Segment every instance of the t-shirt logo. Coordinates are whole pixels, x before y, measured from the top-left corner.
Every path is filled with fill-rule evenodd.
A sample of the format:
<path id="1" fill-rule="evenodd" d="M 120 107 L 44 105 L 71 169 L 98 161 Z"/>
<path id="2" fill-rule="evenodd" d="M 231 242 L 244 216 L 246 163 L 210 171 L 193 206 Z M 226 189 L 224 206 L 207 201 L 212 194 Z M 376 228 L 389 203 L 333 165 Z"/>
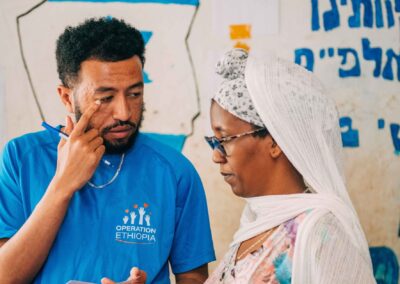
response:
<path id="1" fill-rule="evenodd" d="M 116 230 L 115 237 L 116 241 L 127 243 L 138 244 L 152 244 L 156 242 L 156 228 L 151 226 L 152 214 L 149 203 L 143 203 L 143 205 L 133 204 L 133 210 L 126 209 L 122 215 L 121 224 L 116 226 Z"/>

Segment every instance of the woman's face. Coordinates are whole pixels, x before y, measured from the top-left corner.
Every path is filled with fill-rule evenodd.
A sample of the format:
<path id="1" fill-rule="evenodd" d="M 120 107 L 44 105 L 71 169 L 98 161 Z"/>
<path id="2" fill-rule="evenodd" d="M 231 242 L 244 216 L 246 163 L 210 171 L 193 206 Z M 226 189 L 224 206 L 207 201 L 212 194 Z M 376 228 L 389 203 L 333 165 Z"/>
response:
<path id="1" fill-rule="evenodd" d="M 273 160 L 268 154 L 269 149 L 273 141 L 270 135 L 264 138 L 254 137 L 250 134 L 222 143 L 227 154 L 225 157 L 220 151 L 214 149 L 212 158 L 214 162 L 220 165 L 220 172 L 224 179 L 231 187 L 234 194 L 243 197 L 251 197 L 265 195 L 268 182 L 269 171 L 273 165 Z M 238 118 L 225 110 L 213 101 L 211 108 L 211 125 L 215 136 L 219 139 L 247 132 L 254 130 L 250 124 Z"/>

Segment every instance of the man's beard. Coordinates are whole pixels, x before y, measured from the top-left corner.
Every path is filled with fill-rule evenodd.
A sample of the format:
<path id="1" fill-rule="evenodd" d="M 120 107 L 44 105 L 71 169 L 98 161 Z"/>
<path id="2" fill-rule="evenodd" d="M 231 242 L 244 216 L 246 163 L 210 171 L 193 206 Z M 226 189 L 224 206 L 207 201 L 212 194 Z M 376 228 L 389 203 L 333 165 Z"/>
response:
<path id="1" fill-rule="evenodd" d="M 101 131 L 100 135 L 104 141 L 103 143 L 105 147 L 105 154 L 120 154 L 124 153 L 130 149 L 134 144 L 136 140 L 138 134 L 138 130 L 140 129 L 143 118 L 144 107 L 143 105 L 140 115 L 139 122 L 137 123 L 130 121 L 123 121 L 119 120 L 115 123 L 109 126 L 107 126 Z M 129 137 L 120 139 L 116 139 L 112 141 L 107 140 L 104 136 L 113 128 L 119 126 L 124 126 L 126 125 L 132 127 L 133 132 Z M 82 115 L 82 113 L 79 106 L 77 105 L 75 109 L 75 116 L 77 123 Z M 90 123 L 86 129 L 87 132 L 94 127 Z"/>

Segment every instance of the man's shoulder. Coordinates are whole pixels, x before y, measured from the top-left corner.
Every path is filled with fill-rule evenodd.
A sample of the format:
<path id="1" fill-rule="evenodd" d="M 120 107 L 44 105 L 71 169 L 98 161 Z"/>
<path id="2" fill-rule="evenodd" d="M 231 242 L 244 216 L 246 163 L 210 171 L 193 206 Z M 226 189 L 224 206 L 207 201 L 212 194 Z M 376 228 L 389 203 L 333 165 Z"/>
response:
<path id="1" fill-rule="evenodd" d="M 181 152 L 159 139 L 154 139 L 154 137 L 150 135 L 144 133 L 140 133 L 139 139 L 141 144 L 146 150 L 146 154 L 151 155 L 161 161 L 167 163 L 171 167 L 175 169 L 180 169 L 195 170 L 192 164 Z"/>
<path id="2" fill-rule="evenodd" d="M 6 151 L 14 151 L 22 155 L 25 153 L 33 152 L 32 151 L 34 148 L 47 147 L 57 147 L 57 142 L 54 136 L 52 136 L 49 132 L 45 131 L 40 131 L 38 132 L 34 132 L 21 135 L 10 140 L 4 147 Z"/>

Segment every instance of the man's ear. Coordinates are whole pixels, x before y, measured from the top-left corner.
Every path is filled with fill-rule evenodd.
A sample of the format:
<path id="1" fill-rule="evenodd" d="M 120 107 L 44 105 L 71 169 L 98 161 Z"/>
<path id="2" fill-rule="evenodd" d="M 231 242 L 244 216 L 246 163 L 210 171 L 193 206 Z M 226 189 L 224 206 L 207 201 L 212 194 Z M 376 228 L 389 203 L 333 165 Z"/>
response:
<path id="1" fill-rule="evenodd" d="M 75 112 L 74 107 L 74 98 L 73 93 L 71 89 L 63 85 L 59 85 L 57 89 L 59 95 L 62 102 L 65 106 L 67 110 L 69 113 L 73 113 Z"/>
<path id="2" fill-rule="evenodd" d="M 279 158 L 283 153 L 280 147 L 272 137 L 271 138 L 271 143 L 272 143 L 270 147 L 269 152 L 272 158 L 275 159 Z"/>

